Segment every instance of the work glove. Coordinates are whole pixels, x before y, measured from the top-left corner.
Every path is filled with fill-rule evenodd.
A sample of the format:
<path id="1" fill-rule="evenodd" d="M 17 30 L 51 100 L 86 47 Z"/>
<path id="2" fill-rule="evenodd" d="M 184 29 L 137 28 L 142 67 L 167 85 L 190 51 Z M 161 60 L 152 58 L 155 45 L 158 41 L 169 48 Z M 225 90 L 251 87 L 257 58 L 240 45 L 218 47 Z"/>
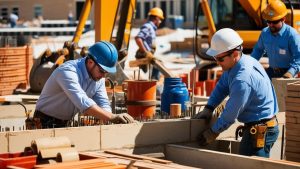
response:
<path id="1" fill-rule="evenodd" d="M 191 118 L 194 119 L 206 119 L 206 121 L 210 121 L 211 119 L 213 114 L 213 110 L 209 109 L 205 107 L 202 111 L 196 114 Z"/>
<path id="2" fill-rule="evenodd" d="M 154 54 L 156 50 L 156 44 L 152 44 L 151 47 L 151 53 Z"/>
<path id="3" fill-rule="evenodd" d="M 136 53 L 135 57 L 136 59 L 149 58 L 153 58 L 153 54 L 151 52 L 147 51 L 148 52 L 143 52 L 138 50 Z M 143 65 L 139 66 L 140 70 L 141 68 L 142 70 L 145 74 L 148 70 L 148 65 Z"/>
<path id="4" fill-rule="evenodd" d="M 293 76 L 290 72 L 286 72 L 283 76 L 283 78 L 293 78 Z"/>
<path id="5" fill-rule="evenodd" d="M 219 133 L 215 133 L 210 129 L 212 128 L 210 128 L 206 130 L 202 133 L 197 136 L 197 140 L 199 145 L 201 146 L 205 146 L 211 143 L 218 137 Z"/>
<path id="6" fill-rule="evenodd" d="M 118 124 L 122 123 L 124 124 L 137 122 L 128 114 L 126 113 L 122 113 L 120 114 L 115 114 L 110 121 L 113 123 Z"/>

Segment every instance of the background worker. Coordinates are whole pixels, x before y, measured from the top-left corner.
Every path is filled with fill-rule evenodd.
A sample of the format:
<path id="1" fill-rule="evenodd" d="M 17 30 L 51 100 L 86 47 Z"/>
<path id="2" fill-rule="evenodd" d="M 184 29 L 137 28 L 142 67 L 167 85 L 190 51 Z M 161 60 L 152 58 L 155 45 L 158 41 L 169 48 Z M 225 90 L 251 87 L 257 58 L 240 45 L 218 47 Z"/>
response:
<path id="1" fill-rule="evenodd" d="M 276 116 L 275 116 L 278 111 L 277 100 L 273 86 L 261 64 L 253 58 L 242 53 L 242 45 L 243 41 L 237 33 L 233 29 L 225 28 L 216 32 L 213 36 L 211 42 L 211 46 L 206 53 L 207 54 L 214 57 L 218 64 L 222 67 L 223 73 L 215 88 L 212 93 L 204 110 L 195 115 L 193 118 L 200 119 L 207 119 L 208 121 L 212 118 L 214 109 L 229 95 L 229 98 L 223 111 L 220 116 L 210 128 L 206 130 L 198 136 L 199 145 L 206 145 L 214 141 L 219 134 L 228 128 L 237 120 L 245 124 L 239 152 L 242 155 L 253 155 L 265 157 L 269 157 L 270 150 L 278 136 L 278 126 Z M 250 134 L 250 130 L 254 128 L 261 131 L 261 128 L 257 129 L 257 127 L 263 127 L 266 133 L 263 141 L 264 145 L 257 146 L 255 141 L 262 141 L 257 139 L 254 135 Z"/>
<path id="2" fill-rule="evenodd" d="M 55 70 L 47 81 L 36 104 L 36 110 L 34 116 L 36 118 L 40 118 L 43 128 L 53 128 L 66 127 L 69 120 L 70 120 L 79 112 L 83 113 L 83 115 L 92 116 L 98 119 L 104 120 L 108 120 L 114 123 L 130 123 L 134 122 L 133 118 L 129 115 L 125 113 L 121 114 L 112 114 L 105 86 L 105 75 L 108 73 L 113 73 L 117 71 L 115 66 L 118 59 L 118 53 L 115 47 L 110 42 L 100 41 L 91 46 L 88 50 L 88 56 L 80 59 L 68 61 L 56 69 Z"/>
<path id="3" fill-rule="evenodd" d="M 17 22 L 19 19 L 18 15 L 14 14 L 16 13 L 11 13 L 9 17 L 10 26 L 11 28 L 15 28 L 17 26 Z"/>
<path id="4" fill-rule="evenodd" d="M 264 28 L 262 31 L 258 41 L 255 46 L 251 54 L 251 56 L 258 60 L 265 54 L 269 57 L 269 66 L 266 70 L 269 77 L 272 78 L 282 77 L 287 78 L 291 78 L 295 76 L 299 72 L 300 68 L 300 36 L 295 29 L 285 23 L 287 11 L 285 4 L 280 0 L 275 0 L 270 2 L 262 14 L 263 19 L 265 19 L 267 23 L 268 27 Z"/>
<path id="5" fill-rule="evenodd" d="M 137 44 L 139 49 L 138 50 L 135 57 L 138 59 L 145 58 L 149 57 L 149 58 L 153 57 L 156 48 L 155 43 L 156 35 L 156 31 L 159 26 L 164 18 L 163 13 L 163 12 L 160 8 L 156 7 L 150 10 L 148 14 L 148 21 L 141 27 L 139 32 L 135 38 L 136 44 Z M 160 75 L 159 70 L 154 67 L 152 69 L 151 79 L 158 80 L 159 80 Z M 144 65 L 140 67 L 144 72 L 147 72 L 147 65 Z"/>

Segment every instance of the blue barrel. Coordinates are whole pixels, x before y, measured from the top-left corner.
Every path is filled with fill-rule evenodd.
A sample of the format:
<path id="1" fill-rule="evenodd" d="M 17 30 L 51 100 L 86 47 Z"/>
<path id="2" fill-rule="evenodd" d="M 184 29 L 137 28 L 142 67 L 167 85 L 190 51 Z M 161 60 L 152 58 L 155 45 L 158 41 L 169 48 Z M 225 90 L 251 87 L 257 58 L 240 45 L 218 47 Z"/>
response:
<path id="1" fill-rule="evenodd" d="M 185 104 L 184 103 L 189 100 L 189 96 L 188 91 L 185 84 L 182 82 L 181 78 L 165 78 L 164 82 L 164 86 L 163 91 L 161 97 L 161 110 L 163 113 L 170 114 L 170 104 L 175 103 L 180 103 L 181 105 L 181 110 L 184 111 L 186 110 Z"/>

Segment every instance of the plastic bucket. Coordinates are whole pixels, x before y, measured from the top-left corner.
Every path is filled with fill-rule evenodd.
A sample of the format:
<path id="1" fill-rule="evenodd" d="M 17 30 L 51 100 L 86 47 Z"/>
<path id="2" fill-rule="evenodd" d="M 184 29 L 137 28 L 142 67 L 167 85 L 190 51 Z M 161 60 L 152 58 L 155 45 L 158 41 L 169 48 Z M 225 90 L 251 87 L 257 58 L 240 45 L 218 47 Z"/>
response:
<path id="1" fill-rule="evenodd" d="M 180 103 L 181 105 L 181 110 L 184 111 L 186 110 L 185 103 L 185 102 L 189 100 L 189 96 L 188 91 L 185 84 L 183 83 L 182 82 L 181 78 L 165 78 L 164 85 L 164 87 L 161 99 L 161 110 L 163 113 L 170 114 L 170 105 L 174 103 Z"/>
<path id="2" fill-rule="evenodd" d="M 127 81 L 127 100 L 126 102 L 128 114 L 132 116 L 136 119 L 148 119 L 152 118 L 155 113 L 156 107 L 156 81 L 144 81 L 138 80 L 140 81 Z"/>

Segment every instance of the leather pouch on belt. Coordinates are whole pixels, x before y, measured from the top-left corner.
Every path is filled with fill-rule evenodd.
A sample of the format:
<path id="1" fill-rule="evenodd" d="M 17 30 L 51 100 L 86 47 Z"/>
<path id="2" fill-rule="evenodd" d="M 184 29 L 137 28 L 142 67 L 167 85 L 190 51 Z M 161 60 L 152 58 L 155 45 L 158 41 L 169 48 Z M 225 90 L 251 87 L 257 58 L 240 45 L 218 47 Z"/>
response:
<path id="1" fill-rule="evenodd" d="M 267 125 L 255 125 L 257 126 L 252 126 L 250 130 L 251 136 L 252 134 L 253 143 L 253 147 L 256 148 L 263 148 L 265 144 L 265 138 L 267 127 Z"/>
<path id="2" fill-rule="evenodd" d="M 267 127 L 275 127 L 277 124 L 276 118 L 275 118 L 271 120 L 270 120 L 267 122 L 266 123 Z"/>

